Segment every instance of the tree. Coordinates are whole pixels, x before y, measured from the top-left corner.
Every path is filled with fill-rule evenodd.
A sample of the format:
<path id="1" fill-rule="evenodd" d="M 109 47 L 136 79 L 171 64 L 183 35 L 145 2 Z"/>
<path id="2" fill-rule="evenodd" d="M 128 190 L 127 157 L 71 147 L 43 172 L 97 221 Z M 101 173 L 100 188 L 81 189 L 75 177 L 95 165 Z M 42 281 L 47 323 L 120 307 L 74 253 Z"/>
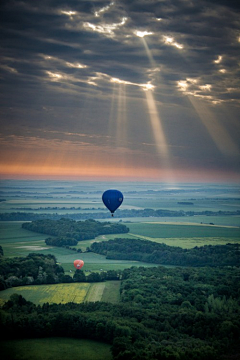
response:
<path id="1" fill-rule="evenodd" d="M 90 282 L 99 282 L 101 281 L 101 277 L 99 273 L 94 272 L 90 273 L 87 277 L 87 281 Z"/>
<path id="2" fill-rule="evenodd" d="M 77 269 L 74 274 L 73 277 L 73 281 L 76 282 L 84 282 L 86 281 L 86 277 L 83 271 L 81 270 L 79 270 Z"/>

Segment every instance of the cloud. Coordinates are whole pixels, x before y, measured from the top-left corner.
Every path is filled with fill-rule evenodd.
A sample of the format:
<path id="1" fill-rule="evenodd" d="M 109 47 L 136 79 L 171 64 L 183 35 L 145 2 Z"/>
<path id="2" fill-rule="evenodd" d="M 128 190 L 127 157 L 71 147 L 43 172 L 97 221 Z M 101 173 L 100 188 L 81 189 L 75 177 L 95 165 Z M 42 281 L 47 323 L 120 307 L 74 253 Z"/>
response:
<path id="1" fill-rule="evenodd" d="M 4 143 L 22 147 L 25 138 L 29 149 L 44 146 L 54 149 L 62 142 L 63 148 L 76 150 L 77 146 L 94 153 L 105 153 L 106 147 L 115 154 L 119 151 L 119 158 L 125 159 L 126 155 L 133 156 L 135 163 L 141 163 L 141 157 L 154 166 L 159 167 L 159 150 L 155 143 L 160 136 L 152 133 L 152 120 L 149 112 L 149 98 L 156 114 L 155 119 L 161 119 L 161 127 L 156 125 L 155 129 L 161 129 L 169 152 L 169 166 L 175 166 L 177 162 L 193 167 L 194 163 L 209 169 L 213 163 L 222 168 L 229 160 L 237 173 L 238 160 L 235 155 L 237 147 L 236 135 L 239 131 L 240 82 L 239 75 L 240 22 L 237 3 L 232 1 L 174 1 L 160 1 L 132 0 L 107 1 L 45 0 L 40 2 L 10 0 L 2 2 L 0 16 L 1 29 L 0 86 L 1 96 L 0 121 Z M 227 157 L 223 159 L 218 139 L 210 134 L 212 119 L 209 113 L 214 114 L 215 125 L 223 123 L 223 113 L 235 125 L 225 124 L 217 134 L 228 133 L 228 144 L 234 143 Z M 206 120 L 202 121 L 199 112 L 200 106 L 205 107 Z M 205 150 L 201 149 L 201 143 L 205 143 Z M 146 91 L 151 91 L 151 96 L 146 96 Z"/>

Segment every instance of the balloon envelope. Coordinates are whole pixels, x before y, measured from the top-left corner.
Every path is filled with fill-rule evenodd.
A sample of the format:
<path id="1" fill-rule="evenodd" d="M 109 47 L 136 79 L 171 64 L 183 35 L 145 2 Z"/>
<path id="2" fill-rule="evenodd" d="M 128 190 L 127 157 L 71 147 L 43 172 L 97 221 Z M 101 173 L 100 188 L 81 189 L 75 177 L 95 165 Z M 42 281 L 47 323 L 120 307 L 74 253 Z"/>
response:
<path id="1" fill-rule="evenodd" d="M 74 261 L 74 267 L 77 269 L 81 269 L 82 268 L 84 264 L 83 260 L 80 260 L 78 259 Z"/>
<path id="2" fill-rule="evenodd" d="M 116 209 L 122 204 L 123 200 L 123 195 L 120 191 L 116 190 L 108 190 L 104 192 L 102 196 L 102 200 L 104 204 L 111 212 L 113 214 Z"/>

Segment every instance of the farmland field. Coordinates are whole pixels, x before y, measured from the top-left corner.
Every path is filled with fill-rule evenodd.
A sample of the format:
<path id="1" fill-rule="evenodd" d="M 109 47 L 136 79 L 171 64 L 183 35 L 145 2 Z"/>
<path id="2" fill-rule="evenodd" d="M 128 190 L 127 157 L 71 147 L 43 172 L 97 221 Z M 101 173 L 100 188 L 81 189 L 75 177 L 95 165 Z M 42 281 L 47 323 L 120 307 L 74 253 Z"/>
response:
<path id="1" fill-rule="evenodd" d="M 102 300 L 110 302 L 118 302 L 119 298 L 119 291 L 120 281 L 106 281 L 108 282 L 90 283 L 81 283 L 61 284 L 41 285 L 21 286 L 7 289 L 0 292 L 0 306 L 9 299 L 12 294 L 17 294 L 22 295 L 25 299 L 34 303 L 37 305 L 43 305 L 43 303 L 62 303 L 62 304 L 70 302 L 80 303 L 86 301 L 93 302 Z"/>
<path id="2" fill-rule="evenodd" d="M 80 358 L 86 360 L 111 360 L 112 358 L 110 350 L 110 345 L 90 340 L 63 338 L 45 338 L 43 339 L 26 339 L 16 340 L 0 341 L 1 353 L 1 357 L 5 360 L 9 359 L 20 360 L 24 360 L 28 359 L 35 360 L 54 360 L 52 359 L 65 360 Z"/>
<path id="3" fill-rule="evenodd" d="M 194 224 L 166 224 L 153 222 L 153 223 L 146 222 L 142 223 L 136 223 L 128 224 L 131 236 L 148 240 L 160 243 L 164 243 L 170 246 L 179 246 L 183 248 L 191 248 L 196 246 L 211 245 L 234 243 L 239 243 L 240 239 L 240 228 L 236 227 L 225 226 L 200 225 Z"/>
<path id="4" fill-rule="evenodd" d="M 174 238 L 197 237 L 202 237 L 207 238 L 211 237 L 236 238 L 240 239 L 240 229 L 233 227 L 224 227 L 208 225 L 180 224 L 170 224 L 143 222 L 145 223 L 129 224 L 128 225 L 131 234 L 138 235 L 148 236 L 154 238 Z"/>
<path id="5" fill-rule="evenodd" d="M 98 220 L 96 213 L 107 215 L 107 219 L 102 218 L 98 221 L 120 222 L 129 227 L 130 233 L 111 235 L 100 235 L 94 239 L 79 241 L 75 249 L 82 249 L 81 254 L 71 249 L 49 246 L 44 243 L 48 235 L 29 231 L 22 228 L 22 221 L 0 221 L 0 244 L 3 248 L 4 258 L 13 257 L 24 257 L 31 253 L 53 254 L 67 275 L 73 276 L 75 269 L 72 262 L 79 257 L 84 261 L 83 271 L 87 275 L 94 271 L 121 270 L 134 266 L 157 266 L 154 264 L 123 260 L 110 260 L 101 255 L 85 251 L 92 243 L 106 241 L 117 237 L 133 239 L 137 238 L 184 248 L 191 248 L 197 246 L 236 243 L 240 243 L 240 194 L 238 185 L 226 184 L 175 184 L 128 182 L 115 183 L 105 182 L 58 181 L 2 180 L 0 184 L 0 214 L 19 213 L 33 214 L 64 215 L 83 214 L 92 219 Z M 54 359 L 63 360 L 79 357 L 85 360 L 111 360 L 110 346 L 97 342 L 85 340 L 58 338 L 44 339 L 25 339 L 0 342 L 2 359 L 27 360 L 50 360 Z M 61 284 L 24 286 L 9 288 L 0 292 L 0 306 L 9 299 L 12 294 L 18 294 L 37 305 L 45 303 L 62 303 L 73 302 L 77 303 L 101 301 L 115 303 L 120 302 L 120 289 L 121 281 L 107 281 L 96 283 L 69 283 Z M 169 216 L 155 217 L 147 217 L 146 212 L 136 213 L 133 218 L 127 211 L 125 217 L 117 210 L 114 218 L 103 205 L 101 198 L 103 191 L 113 187 L 120 190 L 124 193 L 124 200 L 120 210 L 164 209 Z M 171 216 L 172 211 L 185 212 L 187 216 Z"/>
<path id="6" fill-rule="evenodd" d="M 57 181 L 27 181 L 2 180 L 0 184 L 0 193 L 2 200 L 0 204 L 0 213 L 21 212 L 56 214 L 89 213 L 93 219 L 95 212 L 108 213 L 101 200 L 102 192 L 108 188 L 118 188 L 124 193 L 124 200 L 120 210 L 131 209 L 164 209 L 174 211 L 208 211 L 213 212 L 240 211 L 239 185 L 201 184 L 132 183 L 128 182 L 124 183 Z M 22 221 L 0 221 L 0 244 L 4 250 L 4 257 L 25 256 L 32 252 L 40 252 L 44 254 L 52 254 L 68 273 L 73 272 L 73 261 L 80 256 L 85 262 L 84 271 L 96 271 L 114 269 L 122 269 L 135 265 L 147 265 L 142 263 L 126 261 L 106 260 L 104 256 L 85 252 L 93 241 L 105 241 L 117 237 L 146 239 L 157 242 L 162 242 L 168 245 L 186 248 L 211 244 L 226 244 L 240 241 L 240 214 L 230 215 L 221 212 L 221 216 L 209 216 L 205 214 L 191 216 L 169 217 L 139 217 L 119 218 L 116 211 L 116 217 L 111 217 L 110 212 L 107 221 L 116 222 L 121 221 L 130 228 L 130 232 L 126 234 L 101 235 L 95 239 L 80 241 L 75 248 L 83 250 L 80 254 L 70 249 L 46 246 L 45 241 L 48 235 L 35 233 L 21 228 Z"/>

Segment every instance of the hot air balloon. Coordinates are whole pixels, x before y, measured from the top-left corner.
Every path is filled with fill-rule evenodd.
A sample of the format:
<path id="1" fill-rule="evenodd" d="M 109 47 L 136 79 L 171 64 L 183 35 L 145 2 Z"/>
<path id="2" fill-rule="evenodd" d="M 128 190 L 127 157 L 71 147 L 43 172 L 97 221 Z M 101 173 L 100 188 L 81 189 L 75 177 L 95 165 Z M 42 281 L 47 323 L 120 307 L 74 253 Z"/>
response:
<path id="1" fill-rule="evenodd" d="M 81 260 L 78 259 L 74 261 L 74 267 L 79 270 L 80 269 L 83 267 L 84 263 L 84 262 L 85 261 Z"/>
<path id="2" fill-rule="evenodd" d="M 120 191 L 111 189 L 104 192 L 102 196 L 102 200 L 105 206 L 109 209 L 113 216 L 115 210 L 122 204 L 123 200 L 123 195 Z"/>

